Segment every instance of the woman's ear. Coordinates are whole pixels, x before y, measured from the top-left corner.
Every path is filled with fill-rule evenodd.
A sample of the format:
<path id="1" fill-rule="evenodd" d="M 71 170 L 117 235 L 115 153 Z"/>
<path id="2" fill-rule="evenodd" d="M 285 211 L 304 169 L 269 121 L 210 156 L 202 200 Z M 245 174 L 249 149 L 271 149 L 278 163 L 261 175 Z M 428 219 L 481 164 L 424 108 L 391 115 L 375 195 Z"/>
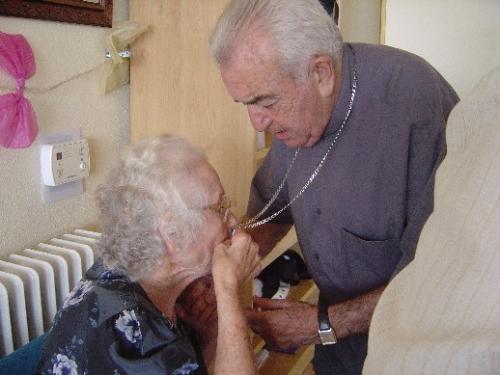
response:
<path id="1" fill-rule="evenodd" d="M 319 55 L 314 57 L 311 61 L 311 71 L 313 80 L 321 96 L 326 97 L 333 95 L 336 75 L 335 73 L 333 61 L 330 56 L 326 55 Z"/>
<path id="2" fill-rule="evenodd" d="M 170 258 L 175 254 L 176 250 L 175 242 L 176 233 L 171 231 L 167 230 L 168 221 L 168 217 L 169 216 L 165 215 L 161 218 L 158 230 L 161 237 L 165 245 L 165 255 Z"/>

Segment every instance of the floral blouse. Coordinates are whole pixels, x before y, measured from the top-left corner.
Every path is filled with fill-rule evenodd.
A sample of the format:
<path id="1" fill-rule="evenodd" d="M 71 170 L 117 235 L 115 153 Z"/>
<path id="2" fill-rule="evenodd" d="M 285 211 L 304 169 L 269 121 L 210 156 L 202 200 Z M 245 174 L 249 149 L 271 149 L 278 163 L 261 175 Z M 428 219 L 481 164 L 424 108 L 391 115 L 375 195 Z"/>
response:
<path id="1" fill-rule="evenodd" d="M 206 373 L 201 357 L 195 349 L 196 344 L 180 321 L 176 327 L 154 306 L 138 283 L 131 282 L 123 273 L 108 270 L 96 263 L 69 295 L 55 316 L 53 325 L 44 343 L 41 360 L 38 365 L 37 374 L 62 374 L 66 375 L 81 374 L 170 374 L 177 375 Z"/>

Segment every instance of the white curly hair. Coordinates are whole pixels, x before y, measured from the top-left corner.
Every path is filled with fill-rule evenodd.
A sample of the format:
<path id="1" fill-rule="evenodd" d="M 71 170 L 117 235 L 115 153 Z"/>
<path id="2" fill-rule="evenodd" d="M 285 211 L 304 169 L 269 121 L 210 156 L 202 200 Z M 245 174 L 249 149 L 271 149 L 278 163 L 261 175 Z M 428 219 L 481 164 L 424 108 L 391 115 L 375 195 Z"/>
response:
<path id="1" fill-rule="evenodd" d="M 299 81 L 304 81 L 308 73 L 309 62 L 312 57 L 323 54 L 330 56 L 335 64 L 341 63 L 343 42 L 337 25 L 318 0 L 232 0 L 219 18 L 210 39 L 210 51 L 216 62 L 220 65 L 229 62 L 234 49 L 245 37 L 257 29 L 265 30 L 274 40 L 276 44 L 279 58 L 283 68 Z"/>
<path id="2" fill-rule="evenodd" d="M 172 241 L 178 250 L 183 250 L 192 243 L 205 221 L 203 213 L 199 208 L 207 205 L 209 191 L 200 182 L 196 172 L 199 167 L 208 163 L 203 153 L 182 138 L 168 135 L 162 135 L 152 139 L 141 141 L 127 148 L 110 174 L 106 182 L 97 189 L 96 196 L 101 218 L 101 228 L 103 235 L 97 250 L 97 257 L 101 259 L 104 266 L 125 271 L 132 280 L 140 280 L 163 264 L 166 240 Z M 189 195 L 189 204 L 185 201 Z"/>

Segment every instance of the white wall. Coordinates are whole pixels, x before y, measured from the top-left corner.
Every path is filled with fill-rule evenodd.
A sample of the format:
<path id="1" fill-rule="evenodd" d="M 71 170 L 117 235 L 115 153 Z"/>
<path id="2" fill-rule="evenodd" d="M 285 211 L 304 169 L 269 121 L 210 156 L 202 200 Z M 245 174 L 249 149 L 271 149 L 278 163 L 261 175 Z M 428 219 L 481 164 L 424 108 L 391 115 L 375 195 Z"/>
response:
<path id="1" fill-rule="evenodd" d="M 453 86 L 460 96 L 467 95 L 478 81 L 484 74 L 500 64 L 500 0 L 387 0 L 386 15 L 385 40 L 386 44 L 413 52 L 423 57 L 439 70 Z"/>
<path id="2" fill-rule="evenodd" d="M 31 101 L 37 115 L 40 134 L 59 132 L 80 127 L 83 136 L 89 140 L 91 151 L 91 176 L 85 180 L 85 194 L 47 205 L 42 202 L 38 152 L 38 140 L 28 149 L 10 149 L 0 148 L 0 259 L 6 255 L 78 227 L 96 227 L 97 221 L 92 194 L 104 176 L 121 145 L 129 142 L 129 91 L 127 86 L 105 96 L 98 91 L 99 71 L 94 71 L 46 92 L 27 91 L 26 95 Z M 102 64 L 104 60 L 104 39 L 108 28 L 0 16 L 0 31 L 11 34 L 22 33 L 31 45 L 36 59 L 37 71 L 35 76 L 26 83 L 28 88 L 44 89 Z M 128 19 L 128 0 L 114 0 L 114 21 Z M 13 85 L 4 72 L 0 72 L 0 94 L 7 92 Z"/>

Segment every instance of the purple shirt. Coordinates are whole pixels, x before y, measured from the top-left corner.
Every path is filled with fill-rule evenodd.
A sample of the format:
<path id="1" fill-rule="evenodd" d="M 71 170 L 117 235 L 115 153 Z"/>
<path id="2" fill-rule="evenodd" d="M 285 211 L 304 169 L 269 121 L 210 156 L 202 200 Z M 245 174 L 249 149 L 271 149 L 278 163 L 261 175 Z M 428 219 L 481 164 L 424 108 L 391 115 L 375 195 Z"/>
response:
<path id="1" fill-rule="evenodd" d="M 309 270 L 317 285 L 330 303 L 339 302 L 364 293 L 386 283 L 413 259 L 417 242 L 422 228 L 433 208 L 433 193 L 435 172 L 446 152 L 445 126 L 448 115 L 459 99 L 454 90 L 434 68 L 417 56 L 391 47 L 360 44 L 346 44 L 344 48 L 342 88 L 339 99 L 322 138 L 312 147 L 301 150 L 280 195 L 264 218 L 282 207 L 301 189 L 328 148 L 345 116 L 349 102 L 354 68 L 358 78 L 357 91 L 351 115 L 319 174 L 302 196 L 287 210 L 277 218 L 274 222 L 293 223 Z M 295 152 L 281 141 L 273 138 L 271 150 L 253 179 L 248 211 L 251 216 L 264 206 L 279 184 Z M 364 359 L 364 353 L 346 360 L 346 366 L 358 370 Z"/>

